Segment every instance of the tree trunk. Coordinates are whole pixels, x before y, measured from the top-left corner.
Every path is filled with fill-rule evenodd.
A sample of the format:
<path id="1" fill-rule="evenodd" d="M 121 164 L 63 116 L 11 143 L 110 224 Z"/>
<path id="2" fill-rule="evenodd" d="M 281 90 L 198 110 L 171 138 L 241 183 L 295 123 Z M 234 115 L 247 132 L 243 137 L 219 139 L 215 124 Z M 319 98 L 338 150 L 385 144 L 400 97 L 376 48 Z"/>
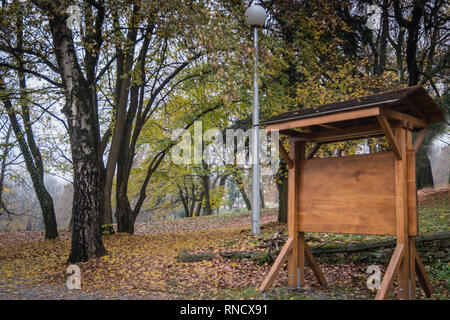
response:
<path id="1" fill-rule="evenodd" d="M 184 196 L 182 188 L 178 186 L 179 191 L 180 199 L 183 205 L 183 207 L 185 211 L 185 217 L 189 217 L 190 216 L 190 212 L 188 203 L 186 202 L 189 201 L 185 198 L 188 198 L 188 195 Z"/>
<path id="2" fill-rule="evenodd" d="M 96 104 L 95 79 L 92 75 L 94 66 L 87 67 L 88 79 L 84 78 L 76 56 L 71 32 L 67 27 L 64 16 L 53 14 L 49 20 L 58 66 L 64 87 L 66 101 L 63 111 L 67 119 L 73 162 L 74 179 L 72 245 L 68 263 L 74 263 L 86 261 L 92 258 L 99 257 L 107 253 L 102 243 L 99 222 L 99 216 L 102 211 L 102 205 L 100 199 L 100 192 L 102 192 L 100 185 L 102 171 L 100 159 L 100 138 L 98 118 Z"/>
<path id="3" fill-rule="evenodd" d="M 203 214 L 207 216 L 212 215 L 212 210 L 210 200 L 210 183 L 207 168 L 208 170 L 208 168 L 205 162 L 203 162 L 202 165 L 205 172 L 202 175 L 200 179 L 201 179 L 205 204 Z"/>
<path id="4" fill-rule="evenodd" d="M 401 5 L 401 1 L 397 0 L 394 0 L 394 10 L 395 18 L 400 27 L 404 27 L 408 31 L 408 35 L 406 43 L 406 61 L 409 79 L 409 86 L 417 85 L 419 81 L 420 74 L 417 62 L 417 45 L 419 38 L 420 22 L 424 13 L 424 3 L 421 1 L 415 1 L 414 6 L 410 14 L 411 20 L 404 19 L 403 15 L 403 11 Z"/>
<path id="5" fill-rule="evenodd" d="M 240 192 L 246 206 L 247 210 L 251 211 L 251 203 L 245 191 L 245 189 L 241 184 L 239 187 Z"/>
<path id="6" fill-rule="evenodd" d="M 68 262 L 70 263 L 83 262 L 95 257 L 99 257 L 107 253 L 102 243 L 98 219 L 101 208 L 99 198 L 100 189 L 99 182 L 98 164 L 96 160 L 96 155 L 91 155 L 90 159 L 74 161 L 74 186 L 73 209 L 72 243 L 72 247 Z M 73 154 L 77 154 L 79 150 L 72 150 Z"/>
<path id="7" fill-rule="evenodd" d="M 240 175 L 238 172 L 234 172 L 233 175 L 233 177 L 237 185 L 243 199 L 245 203 L 247 210 L 251 211 L 251 204 L 249 198 L 248 198 L 243 185 L 241 176 Z"/>
<path id="8" fill-rule="evenodd" d="M 420 75 L 419 70 L 417 64 L 417 60 L 416 55 L 418 38 L 419 28 L 412 28 L 408 29 L 408 33 L 406 53 L 407 53 L 406 60 L 409 78 L 408 86 L 413 86 L 418 84 Z"/>
<path id="9" fill-rule="evenodd" d="M 192 185 L 191 188 L 191 202 L 189 208 L 189 216 L 192 217 L 194 213 L 195 204 L 196 202 L 196 189 L 194 185 Z"/>
<path id="10" fill-rule="evenodd" d="M 52 239 L 58 237 L 56 218 L 54 208 L 53 201 L 44 184 L 43 176 L 33 160 L 33 156 L 25 139 L 24 133 L 17 118 L 12 104 L 9 98 L 5 96 L 3 102 L 8 113 L 9 118 L 20 149 L 25 162 L 26 168 L 30 175 L 36 195 L 38 199 L 42 212 L 45 229 L 45 237 L 48 239 Z M 5 90 L 6 88 L 2 77 L 0 77 L 0 90 Z"/>
<path id="11" fill-rule="evenodd" d="M 203 191 L 200 196 L 198 204 L 196 209 L 195 216 L 200 216 L 201 211 L 203 202 L 203 198 L 204 194 Z"/>
<path id="12" fill-rule="evenodd" d="M 134 229 L 135 217 L 132 209 L 128 200 L 128 198 L 120 200 L 120 204 L 117 208 L 116 214 L 117 224 L 117 231 L 119 232 L 123 232 L 131 234 L 134 234 Z"/>
<path id="13" fill-rule="evenodd" d="M 101 181 L 100 186 L 102 186 L 103 191 L 100 192 L 100 200 L 102 209 L 99 216 L 99 225 L 101 235 L 110 234 L 114 234 L 114 230 L 112 218 L 111 198 L 111 194 L 112 188 L 107 188 L 105 180 L 106 180 L 106 169 L 104 166 L 103 159 L 100 159 L 101 164 L 100 169 L 101 167 Z"/>
<path id="14" fill-rule="evenodd" d="M 10 139 L 12 130 L 12 126 L 10 125 L 9 124 L 5 138 L 2 155 L 1 154 L 0 181 L 0 207 L 5 211 L 7 210 L 3 201 L 4 180 L 6 172 L 7 165 L 8 159 L 8 154 L 10 146 Z"/>
<path id="15" fill-rule="evenodd" d="M 119 155 L 117 161 L 117 168 L 116 191 L 116 210 L 115 215 L 117 223 L 117 232 L 128 232 L 134 229 L 129 227 L 130 220 L 132 220 L 130 216 L 131 210 L 127 194 L 128 187 L 127 185 L 129 173 L 131 168 L 125 144 L 122 142 L 120 149 Z"/>
<path id="16" fill-rule="evenodd" d="M 389 0 L 383 0 L 382 9 L 381 27 L 380 42 L 378 60 L 376 67 L 375 73 L 377 76 L 381 76 L 385 70 L 386 64 L 386 52 L 389 33 Z"/>
<path id="17" fill-rule="evenodd" d="M 114 107 L 115 114 L 114 129 L 105 171 L 105 182 L 103 186 L 104 200 L 105 200 L 103 213 L 104 227 L 102 227 L 103 233 L 110 233 L 111 229 L 108 229 L 108 224 L 112 224 L 112 215 L 111 200 L 113 180 L 119 155 L 124 144 L 130 142 L 124 136 L 130 124 L 127 118 L 127 106 L 128 106 L 133 64 L 134 56 L 134 50 L 137 34 L 137 28 L 130 28 L 126 40 L 126 44 L 124 48 L 116 46 L 117 62 L 116 89 L 116 103 Z M 133 16 L 132 20 L 134 20 L 136 15 L 139 10 L 139 6 L 133 6 Z M 130 107 L 130 109 L 135 109 Z"/>
<path id="18" fill-rule="evenodd" d="M 265 208 L 264 195 L 263 188 L 260 188 L 260 203 L 261 209 L 264 209 Z"/>

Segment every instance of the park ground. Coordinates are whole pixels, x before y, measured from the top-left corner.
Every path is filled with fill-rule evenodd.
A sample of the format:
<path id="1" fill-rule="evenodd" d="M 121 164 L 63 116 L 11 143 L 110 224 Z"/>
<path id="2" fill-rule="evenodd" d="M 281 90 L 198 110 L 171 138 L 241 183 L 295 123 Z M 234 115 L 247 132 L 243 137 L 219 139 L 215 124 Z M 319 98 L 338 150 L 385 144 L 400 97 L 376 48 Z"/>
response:
<path id="1" fill-rule="evenodd" d="M 0 299 L 243 299 L 263 299 L 257 289 L 269 270 L 272 262 L 268 247 L 274 237 L 282 238 L 287 233 L 286 226 L 276 222 L 277 216 L 276 209 L 264 209 L 261 216 L 261 235 L 253 236 L 250 231 L 250 212 L 238 212 L 213 216 L 157 221 L 136 224 L 136 235 L 118 233 L 102 237 L 109 255 L 78 264 L 81 269 L 81 290 L 67 290 L 67 258 L 70 251 L 70 236 L 68 230 L 60 230 L 60 237 L 56 240 L 45 240 L 42 232 L 35 231 L 6 233 L 0 233 Z M 366 287 L 368 264 L 346 261 L 338 263 L 320 263 L 329 286 L 321 289 L 310 270 L 306 267 L 306 287 L 299 289 L 288 289 L 286 268 L 282 269 L 273 287 L 264 298 L 269 299 L 372 299 L 376 295 Z M 419 222 L 421 234 L 450 230 L 450 215 L 448 203 L 450 193 L 447 189 L 442 191 L 424 191 L 419 194 Z M 450 263 L 438 261 L 425 266 L 436 293 L 429 299 L 450 299 Z M 316 247 L 332 241 L 345 243 L 371 240 L 381 237 L 356 235 L 312 234 L 309 246 Z M 180 261 L 180 254 L 196 256 L 208 255 L 208 260 L 186 262 Z M 418 298 L 424 298 L 423 292 L 418 288 Z M 383 273 L 386 266 L 380 266 Z"/>

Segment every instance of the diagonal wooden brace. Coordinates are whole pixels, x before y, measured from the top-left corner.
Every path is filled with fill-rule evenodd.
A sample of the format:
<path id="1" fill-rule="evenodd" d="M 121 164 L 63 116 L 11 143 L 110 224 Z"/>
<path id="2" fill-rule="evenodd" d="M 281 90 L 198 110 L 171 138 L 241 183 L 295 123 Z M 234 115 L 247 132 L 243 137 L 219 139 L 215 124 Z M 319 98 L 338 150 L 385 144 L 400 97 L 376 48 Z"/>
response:
<path id="1" fill-rule="evenodd" d="M 269 289 L 282 267 L 288 256 L 291 252 L 292 250 L 292 246 L 294 239 L 289 237 L 279 254 L 267 275 L 259 288 L 259 291 L 263 292 Z"/>
<path id="2" fill-rule="evenodd" d="M 377 116 L 380 125 L 383 130 L 388 141 L 393 151 L 397 158 L 397 159 L 401 159 L 402 157 L 401 151 L 398 144 L 395 136 L 389 123 L 386 118 L 387 117 L 381 116 Z"/>
<path id="3" fill-rule="evenodd" d="M 293 168 L 293 162 L 289 155 L 289 154 L 284 147 L 281 141 L 279 141 L 279 150 L 281 155 L 286 163 L 290 169 Z"/>
<path id="4" fill-rule="evenodd" d="M 433 288 L 429 279 L 427 275 L 426 270 L 419 257 L 417 251 L 414 244 L 411 247 L 413 252 L 410 252 L 414 260 L 415 266 L 415 272 L 423 289 L 425 293 L 426 297 L 430 297 L 433 293 Z"/>
<path id="5" fill-rule="evenodd" d="M 313 271 L 317 279 L 322 286 L 326 287 L 327 285 L 326 279 L 325 279 L 324 275 L 320 269 L 320 268 L 313 255 L 310 249 L 305 242 L 305 251 L 307 259 L 308 259 L 309 265 Z"/>
<path id="6" fill-rule="evenodd" d="M 424 139 L 428 132 L 428 130 L 429 129 L 425 128 L 420 131 L 419 132 L 413 143 L 413 148 L 415 152 L 419 152 L 418 151 Z"/>
<path id="7" fill-rule="evenodd" d="M 304 265 L 305 257 L 308 261 L 310 266 L 319 282 L 323 286 L 328 286 L 325 278 L 309 247 L 307 245 L 304 239 L 303 233 L 299 233 L 299 248 L 303 253 L 299 254 L 300 261 L 299 265 L 300 271 L 300 286 L 304 286 Z M 268 290 L 272 285 L 282 266 L 288 257 L 292 252 L 294 240 L 293 238 L 288 238 L 287 242 L 286 242 L 275 261 L 266 277 L 259 288 L 259 291 L 263 292 Z"/>
<path id="8" fill-rule="evenodd" d="M 394 278 L 397 273 L 404 256 L 404 252 L 405 248 L 403 244 L 397 244 L 397 245 L 392 256 L 389 264 L 382 281 L 380 289 L 379 289 L 375 299 L 378 300 L 382 300 L 386 299 L 394 280 Z"/>
<path id="9" fill-rule="evenodd" d="M 299 232 L 299 251 L 300 249 L 299 258 L 299 281 L 300 287 L 304 287 L 304 268 L 305 258 L 306 258 L 313 272 L 319 283 L 323 286 L 327 286 L 326 280 L 321 270 L 305 240 L 304 232 Z"/>

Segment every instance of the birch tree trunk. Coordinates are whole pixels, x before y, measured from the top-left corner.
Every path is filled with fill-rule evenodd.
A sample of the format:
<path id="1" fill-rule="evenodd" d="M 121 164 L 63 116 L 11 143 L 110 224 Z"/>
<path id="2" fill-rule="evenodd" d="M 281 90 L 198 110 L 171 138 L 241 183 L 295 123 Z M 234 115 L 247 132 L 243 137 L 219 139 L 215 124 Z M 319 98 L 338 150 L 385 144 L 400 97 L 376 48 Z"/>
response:
<path id="1" fill-rule="evenodd" d="M 98 118 L 96 104 L 95 81 L 89 73 L 93 71 L 92 67 L 87 69 L 88 79 L 84 77 L 77 59 L 71 33 L 66 24 L 65 17 L 61 14 L 53 14 L 49 20 L 59 72 L 62 80 L 65 94 L 65 105 L 62 111 L 65 115 L 67 120 L 73 161 L 74 181 L 72 241 L 72 247 L 68 262 L 73 263 L 85 261 L 91 258 L 97 257 L 107 254 L 102 242 L 99 225 L 99 215 L 102 210 L 100 195 L 101 190 L 100 185 L 101 178 L 100 155 L 100 142 Z"/>

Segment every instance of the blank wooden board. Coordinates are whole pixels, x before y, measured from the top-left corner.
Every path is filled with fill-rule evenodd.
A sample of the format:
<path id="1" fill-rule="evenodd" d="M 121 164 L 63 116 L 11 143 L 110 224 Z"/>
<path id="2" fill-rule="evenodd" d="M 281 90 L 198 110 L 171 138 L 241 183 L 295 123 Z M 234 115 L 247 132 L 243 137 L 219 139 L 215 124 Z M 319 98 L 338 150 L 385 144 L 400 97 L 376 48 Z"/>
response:
<path id="1" fill-rule="evenodd" d="M 299 232 L 321 232 L 392 235 L 396 235 L 395 166 L 395 157 L 392 151 L 372 154 L 320 159 L 300 160 L 300 195 L 299 218 Z"/>

